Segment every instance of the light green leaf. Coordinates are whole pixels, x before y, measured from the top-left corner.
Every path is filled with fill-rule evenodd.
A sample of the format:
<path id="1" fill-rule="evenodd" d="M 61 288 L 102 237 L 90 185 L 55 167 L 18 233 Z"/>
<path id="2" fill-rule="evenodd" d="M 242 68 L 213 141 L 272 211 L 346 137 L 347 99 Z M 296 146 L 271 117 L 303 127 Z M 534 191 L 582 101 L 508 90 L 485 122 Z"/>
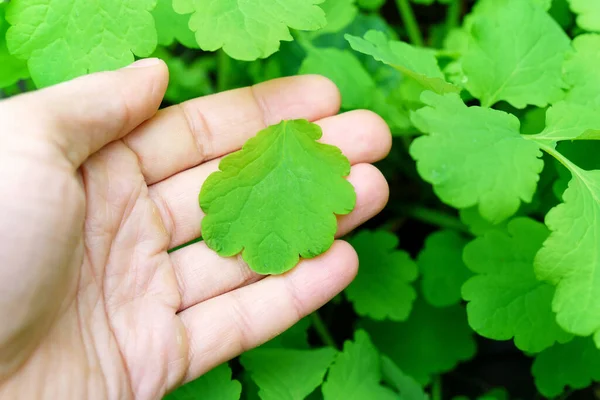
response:
<path id="1" fill-rule="evenodd" d="M 339 353 L 328 374 L 327 379 L 322 388 L 324 400 L 352 399 L 357 400 L 399 400 L 398 396 L 389 389 L 380 385 L 381 377 L 381 371 L 380 356 L 367 334 L 360 330 L 356 332 L 354 341 L 345 341 L 343 352 Z"/>
<path id="2" fill-rule="evenodd" d="M 551 8 L 553 0 L 532 0 L 532 2 L 538 5 L 543 9 L 546 11 L 547 11 Z"/>
<path id="3" fill-rule="evenodd" d="M 5 19 L 5 7 L 0 6 L 0 88 L 4 88 L 12 85 L 22 79 L 27 79 L 29 75 L 26 62 L 19 59 L 10 54 L 6 45 L 5 36 L 9 26 Z"/>
<path id="4" fill-rule="evenodd" d="M 578 14 L 577 21 L 577 25 L 583 29 L 589 31 L 600 31 L 600 3 L 596 0 L 569 0 L 571 10 L 576 14 Z"/>
<path id="5" fill-rule="evenodd" d="M 561 98 L 564 84 L 561 77 L 563 60 L 570 44 L 569 38 L 556 22 L 543 9 L 527 0 L 495 0 L 487 3 L 488 7 L 477 12 L 472 16 L 470 31 L 472 39 L 468 51 L 463 60 L 463 68 L 467 78 L 466 87 L 485 107 L 489 107 L 502 99 L 519 109 L 531 104 L 542 107 Z"/>
<path id="6" fill-rule="evenodd" d="M 316 34 L 332 33 L 340 31 L 352 22 L 358 13 L 358 10 L 355 4 L 356 0 L 326 0 L 319 6 L 324 10 L 326 15 L 327 25 L 315 33 Z"/>
<path id="7" fill-rule="evenodd" d="M 333 81 L 340 90 L 342 99 L 342 108 L 347 109 L 369 108 L 373 102 L 376 86 L 375 82 L 371 76 L 364 68 L 358 59 L 350 51 L 333 48 L 320 48 L 312 47 L 308 49 L 306 58 L 303 61 L 299 73 L 302 74 L 319 74 L 325 76 Z"/>
<path id="8" fill-rule="evenodd" d="M 585 106 L 600 106 L 600 68 L 597 67 L 600 65 L 600 35 L 596 34 L 587 34 L 578 36 L 573 41 L 573 52 L 568 53 L 564 66 L 564 78 L 569 87 L 565 100 L 570 103 L 576 103 Z"/>
<path id="9" fill-rule="evenodd" d="M 577 338 L 566 344 L 557 344 L 536 356 L 532 367 L 532 371 L 538 391 L 548 398 L 553 398 L 561 394 L 567 385 L 573 389 L 581 389 L 589 386 L 594 381 L 600 381 L 600 351 L 594 345 L 593 341 L 589 338 Z"/>
<path id="10" fill-rule="evenodd" d="M 266 58 L 278 50 L 281 41 L 289 41 L 293 39 L 288 28 L 311 31 L 323 28 L 327 23 L 324 11 L 318 5 L 324 0 L 287 0 L 283 1 L 257 0 L 241 2 L 237 0 L 173 0 L 174 10 L 181 14 L 193 13 L 190 20 L 189 26 L 195 33 L 197 42 L 204 51 L 214 51 L 222 48 L 229 56 L 241 60 L 250 61 L 260 58 Z"/>
<path id="11" fill-rule="evenodd" d="M 515 345 L 521 350 L 527 352 L 539 352 L 552 345 L 557 341 L 563 343 L 573 338 L 557 326 L 556 317 L 551 308 L 554 287 L 536 280 L 533 268 L 534 257 L 549 233 L 548 229 L 542 224 L 528 218 L 518 218 L 509 222 L 507 229 L 490 231 L 484 236 L 476 239 L 467 245 L 464 252 L 465 263 L 476 275 L 467 281 L 462 288 L 463 298 L 468 301 L 467 312 L 470 326 L 482 336 L 496 340 L 508 340 L 514 337 Z"/>
<path id="12" fill-rule="evenodd" d="M 158 38 L 158 44 L 165 46 L 170 46 L 176 41 L 189 48 L 197 49 L 199 47 L 194 34 L 188 27 L 190 16 L 176 13 L 173 8 L 173 0 L 157 0 L 156 8 L 152 12 L 155 22 Z"/>
<path id="13" fill-rule="evenodd" d="M 260 389 L 259 395 L 262 400 L 303 400 L 323 382 L 324 377 L 336 354 L 336 350 L 331 348 L 324 348 L 313 350 L 275 349 L 266 349 L 258 348 L 243 354 L 240 358 L 242 364 Z"/>
<path id="14" fill-rule="evenodd" d="M 363 9 L 368 10 L 377 10 L 383 6 L 385 4 L 386 0 L 358 0 L 358 6 Z"/>
<path id="15" fill-rule="evenodd" d="M 436 60 L 434 51 L 415 47 L 400 41 L 389 40 L 383 32 L 371 30 L 366 33 L 363 38 L 346 34 L 345 37 L 355 51 L 372 56 L 377 60 L 389 65 L 393 67 L 405 75 L 419 82 L 424 88 L 439 93 L 460 92 L 460 88 L 446 82 Z"/>
<path id="16" fill-rule="evenodd" d="M 8 5 L 6 17 L 12 26 L 7 33 L 8 48 L 15 56 L 28 61 L 29 70 L 34 81 L 39 88 L 71 79 L 84 74 L 123 67 L 134 61 L 134 54 L 141 57 L 150 55 L 155 49 L 157 42 L 157 35 L 151 12 L 157 0 L 128 0 L 125 6 L 122 0 L 87 1 L 65 0 L 21 0 L 12 2 Z"/>
<path id="17" fill-rule="evenodd" d="M 417 279 L 418 270 L 416 265 L 408 253 L 396 249 L 399 242 L 394 234 L 382 230 L 374 231 L 363 230 L 349 240 L 358 254 L 360 267 L 358 275 L 345 291 L 346 295 L 359 315 L 368 316 L 374 319 L 390 319 L 398 321 L 405 320 L 409 315 L 416 293 L 410 283 Z"/>
<path id="18" fill-rule="evenodd" d="M 573 175 L 568 187 L 563 196 L 564 202 L 551 210 L 546 216 L 545 222 L 552 232 L 535 258 L 535 270 L 538 278 L 557 286 L 552 306 L 557 315 L 558 324 L 567 331 L 582 336 L 593 334 L 600 335 L 600 287 L 597 283 L 600 278 L 600 247 L 597 242 L 600 235 L 600 171 L 586 171 L 564 160 Z"/>
<path id="19" fill-rule="evenodd" d="M 462 257 L 463 249 L 468 241 L 455 231 L 446 230 L 435 232 L 428 236 L 423 249 L 418 256 L 417 262 L 422 275 L 421 286 L 424 298 L 432 305 L 436 307 L 444 307 L 457 304 L 461 301 L 461 286 L 472 275 L 463 262 Z"/>
<path id="20" fill-rule="evenodd" d="M 453 306 L 445 308 L 436 308 L 429 305 L 420 298 L 415 303 L 411 314 L 407 321 L 399 323 L 390 321 L 380 322 L 364 319 L 359 323 L 370 335 L 375 345 L 381 353 L 390 357 L 403 372 L 413 377 L 418 382 L 423 385 L 427 384 L 432 376 L 452 370 L 459 362 L 468 360 L 475 355 L 476 345 L 472 331 L 467 322 L 467 318 L 464 308 L 459 306 Z"/>
<path id="21" fill-rule="evenodd" d="M 539 174 L 543 167 L 540 150 L 536 144 L 522 138 L 519 132 L 519 120 L 512 115 L 500 111 L 478 107 L 467 107 L 457 94 L 438 95 L 431 92 L 424 92 L 421 99 L 427 106 L 413 113 L 411 118 L 413 123 L 420 131 L 428 134 L 415 140 L 410 149 L 411 156 L 416 160 L 419 173 L 424 180 L 433 184 L 435 193 L 446 203 L 457 208 L 467 208 L 478 204 L 481 216 L 494 223 L 498 223 L 513 215 L 518 209 L 521 201 L 530 202 L 536 189 Z"/>
<path id="22" fill-rule="evenodd" d="M 240 400 L 242 385 L 236 380 L 232 380 L 232 372 L 227 363 L 225 363 L 208 372 L 199 378 L 179 388 L 170 394 L 164 397 L 164 400 L 195 400 L 199 399 Z"/>
<path id="23" fill-rule="evenodd" d="M 356 197 L 353 186 L 344 178 L 350 174 L 350 163 L 337 147 L 316 142 L 323 135 L 320 127 L 305 120 L 284 121 L 265 129 L 246 142 L 242 150 L 225 157 L 219 164 L 220 171 L 211 174 L 202 187 L 200 195 L 200 205 L 206 215 L 202 221 L 202 234 L 207 245 L 221 256 L 230 257 L 242 252 L 242 257 L 253 270 L 261 274 L 281 274 L 294 267 L 299 261 L 299 257 L 311 258 L 321 254 L 331 247 L 337 227 L 336 215 L 348 214 L 355 207 Z"/>
<path id="24" fill-rule="evenodd" d="M 549 108 L 546 115 L 546 128 L 539 134 L 535 135 L 535 140 L 553 143 L 566 140 L 596 140 L 600 139 L 600 107 L 595 108 L 593 107 L 568 103 L 561 101 Z"/>

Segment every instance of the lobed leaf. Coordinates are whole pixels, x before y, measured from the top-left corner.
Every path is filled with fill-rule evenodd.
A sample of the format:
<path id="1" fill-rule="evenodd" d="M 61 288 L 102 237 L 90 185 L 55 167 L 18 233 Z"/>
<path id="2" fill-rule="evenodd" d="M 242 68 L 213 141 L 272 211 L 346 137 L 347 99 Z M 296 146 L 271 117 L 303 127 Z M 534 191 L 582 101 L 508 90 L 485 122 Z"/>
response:
<path id="1" fill-rule="evenodd" d="M 202 221 L 202 236 L 208 246 L 222 256 L 229 257 L 242 252 L 242 257 L 253 270 L 261 274 L 278 274 L 286 272 L 298 263 L 300 257 L 311 258 L 323 253 L 331 247 L 337 228 L 336 214 L 348 214 L 355 207 L 356 195 L 351 184 L 344 178 L 350 174 L 350 163 L 337 147 L 316 142 L 322 135 L 321 127 L 304 120 L 283 122 L 265 129 L 246 142 L 241 150 L 226 157 L 220 162 L 218 171 L 210 175 L 202 187 L 199 199 L 201 208 L 207 214 Z"/>
<path id="2" fill-rule="evenodd" d="M 478 107 L 467 107 L 457 94 L 447 94 L 443 96 L 430 92 L 424 92 L 421 99 L 427 106 L 413 113 L 411 120 L 418 129 L 428 135 L 415 139 L 410 148 L 410 154 L 417 162 L 417 169 L 422 178 L 433 185 L 435 193 L 446 203 L 457 208 L 466 208 L 478 205 L 480 214 L 490 222 L 498 223 L 512 216 L 518 209 L 521 201 L 530 202 L 536 189 L 536 184 L 543 166 L 538 145 L 521 137 L 519 130 L 519 120 L 512 115 L 500 111 Z"/>
<path id="3" fill-rule="evenodd" d="M 490 231 L 468 244 L 464 252 L 465 263 L 476 275 L 467 281 L 462 288 L 463 298 L 468 301 L 467 312 L 470 326 L 480 335 L 496 340 L 507 340 L 514 337 L 515 345 L 521 350 L 527 352 L 539 352 L 551 346 L 557 341 L 561 343 L 569 341 L 572 337 L 561 329 L 556 322 L 556 317 L 551 308 L 554 287 L 536 280 L 533 267 L 533 260 L 549 233 L 548 229 L 542 224 L 528 218 L 516 218 L 508 223 L 507 228 Z"/>
<path id="4" fill-rule="evenodd" d="M 224 363 L 203 375 L 199 378 L 179 388 L 162 399 L 165 400 L 196 400 L 200 398 L 226 400 L 239 400 L 241 395 L 242 385 L 236 380 L 232 380 L 232 372 L 228 364 Z"/>
<path id="5" fill-rule="evenodd" d="M 396 250 L 399 242 L 394 234 L 382 230 L 374 231 L 363 230 L 349 240 L 358 254 L 360 267 L 357 276 L 344 292 L 353 305 L 358 315 L 367 316 L 377 320 L 388 319 L 399 321 L 407 319 L 417 294 L 410 283 L 417 279 L 418 273 L 417 267 L 407 252 Z"/>

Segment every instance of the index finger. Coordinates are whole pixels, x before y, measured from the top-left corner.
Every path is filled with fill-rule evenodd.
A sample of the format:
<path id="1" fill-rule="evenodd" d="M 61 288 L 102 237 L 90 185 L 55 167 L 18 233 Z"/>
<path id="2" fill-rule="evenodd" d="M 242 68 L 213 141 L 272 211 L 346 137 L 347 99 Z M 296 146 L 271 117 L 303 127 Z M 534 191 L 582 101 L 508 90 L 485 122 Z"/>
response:
<path id="1" fill-rule="evenodd" d="M 286 119 L 305 119 L 313 121 L 338 113 L 340 103 L 340 96 L 337 87 L 326 78 L 315 75 L 306 75 L 273 80 L 249 87 L 229 91 L 196 99 L 164 109 L 125 138 L 124 142 L 137 154 L 146 182 L 150 185 L 209 160 L 239 149 L 247 139 L 266 127 Z"/>

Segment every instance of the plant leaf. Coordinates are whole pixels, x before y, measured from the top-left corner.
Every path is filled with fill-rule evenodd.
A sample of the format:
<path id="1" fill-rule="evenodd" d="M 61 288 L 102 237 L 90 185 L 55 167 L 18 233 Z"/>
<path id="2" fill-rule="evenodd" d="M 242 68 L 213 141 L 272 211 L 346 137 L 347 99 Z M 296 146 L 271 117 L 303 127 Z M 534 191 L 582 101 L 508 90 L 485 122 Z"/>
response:
<path id="1" fill-rule="evenodd" d="M 422 101 L 428 106 L 413 113 L 411 118 L 413 123 L 420 131 L 429 134 L 415 139 L 410 149 L 411 156 L 416 160 L 419 173 L 424 180 L 433 184 L 435 193 L 446 203 L 457 208 L 467 208 L 478 204 L 480 214 L 490 222 L 499 223 L 513 215 L 518 209 L 521 201 L 530 202 L 536 189 L 539 174 L 543 168 L 543 162 L 539 159 L 541 152 L 536 144 L 522 138 L 519 132 L 519 120 L 512 115 L 500 111 L 478 107 L 467 107 L 457 94 L 447 94 L 443 96 L 430 92 L 423 92 Z"/>
<path id="2" fill-rule="evenodd" d="M 484 236 L 476 239 L 467 245 L 464 252 L 465 263 L 476 275 L 467 281 L 462 288 L 463 298 L 468 301 L 467 312 L 470 326 L 480 335 L 496 340 L 508 340 L 514 337 L 515 344 L 521 350 L 527 352 L 538 352 L 553 345 L 555 341 L 563 343 L 573 338 L 558 326 L 551 305 L 554 289 L 551 285 L 537 281 L 533 268 L 534 257 L 549 234 L 548 229 L 542 224 L 528 218 L 517 218 L 509 222 L 505 229 L 488 231 Z"/>
<path id="3" fill-rule="evenodd" d="M 589 31 L 600 31 L 600 2 L 593 0 L 568 0 L 570 4 L 570 7 L 574 14 L 578 14 L 577 21 L 577 25 L 583 29 Z"/>
<path id="4" fill-rule="evenodd" d="M 417 279 L 418 273 L 417 266 L 408 253 L 395 249 L 398 245 L 398 240 L 396 236 L 383 230 L 373 231 L 363 230 L 349 240 L 358 254 L 360 267 L 357 277 L 344 292 L 353 305 L 358 314 L 380 320 L 387 319 L 400 321 L 406 319 L 409 314 L 417 294 L 410 283 Z"/>
<path id="5" fill-rule="evenodd" d="M 463 68 L 467 78 L 466 88 L 486 107 L 488 107 L 503 99 L 518 109 L 530 104 L 542 107 L 561 98 L 564 84 L 562 80 L 562 64 L 570 43 L 569 38 L 556 22 L 540 7 L 527 0 L 490 0 L 472 16 L 470 28 L 471 39 L 469 50 L 464 56 Z"/>
<path id="6" fill-rule="evenodd" d="M 281 274 L 293 268 L 299 261 L 299 257 L 312 258 L 325 252 L 331 247 L 337 227 L 336 215 L 348 214 L 355 207 L 356 195 L 352 186 L 344 177 L 350 174 L 350 164 L 337 147 L 316 142 L 323 135 L 320 127 L 305 120 L 284 121 L 265 129 L 246 142 L 241 151 L 229 155 L 220 162 L 218 171 L 210 175 L 203 185 L 200 195 L 200 206 L 206 214 L 202 222 L 202 235 L 207 245 L 221 256 L 230 257 L 242 252 L 242 257 L 255 272 L 262 274 Z"/>
<path id="7" fill-rule="evenodd" d="M 156 4 L 156 0 L 129 0 L 125 7 L 122 0 L 87 1 L 67 0 L 22 0 L 11 2 L 7 8 L 6 18 L 12 26 L 7 33 L 6 39 L 10 52 L 19 58 L 27 60 L 31 75 L 38 88 L 68 80 L 89 73 L 120 68 L 132 63 L 135 55 L 142 57 L 150 55 L 155 49 L 157 42 L 157 35 L 151 12 Z"/>
<path id="8" fill-rule="evenodd" d="M 201 48 L 206 51 L 214 51 L 222 48 L 232 58 L 249 61 L 268 57 L 279 49 L 280 42 L 293 40 L 288 28 L 311 31 L 325 27 L 327 23 L 324 11 L 318 5 L 324 0 L 287 0 L 283 1 L 257 0 L 241 2 L 237 0 L 174 0 L 173 4 L 175 11 L 181 14 L 192 14 L 189 26 L 195 33 L 196 39 Z"/>
<path id="9" fill-rule="evenodd" d="M 199 378 L 179 388 L 162 399 L 165 400 L 194 400 L 201 399 L 239 400 L 241 395 L 242 385 L 236 380 L 232 380 L 232 371 L 226 362 L 203 375 Z"/>
<path id="10" fill-rule="evenodd" d="M 189 29 L 188 24 L 190 16 L 176 13 L 173 8 L 173 0 L 157 0 L 156 8 L 152 12 L 155 22 L 157 32 L 158 44 L 165 46 L 170 46 L 176 41 L 189 48 L 196 49 L 200 47 L 196 41 L 194 33 Z"/>

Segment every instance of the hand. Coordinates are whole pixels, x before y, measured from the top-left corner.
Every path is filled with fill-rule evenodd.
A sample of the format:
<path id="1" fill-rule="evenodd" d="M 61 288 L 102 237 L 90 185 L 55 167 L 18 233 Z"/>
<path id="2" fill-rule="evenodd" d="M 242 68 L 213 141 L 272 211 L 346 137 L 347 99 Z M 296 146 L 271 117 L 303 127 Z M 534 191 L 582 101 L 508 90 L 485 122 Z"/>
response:
<path id="1" fill-rule="evenodd" d="M 170 254 L 166 251 L 200 236 L 202 213 L 196 200 L 204 179 L 218 167 L 219 158 L 240 148 L 245 141 L 266 126 L 287 119 L 305 118 L 317 122 L 324 130 L 323 141 L 340 147 L 353 165 L 349 179 L 357 190 L 357 206 L 353 213 L 340 218 L 338 235 L 343 235 L 380 211 L 388 199 L 388 188 L 382 175 L 370 163 L 385 157 L 392 143 L 388 128 L 378 116 L 364 110 L 337 115 L 340 97 L 332 82 L 317 76 L 286 78 L 202 98 L 157 111 L 169 79 L 165 64 L 157 60 L 146 60 L 130 68 L 92 75 L 0 102 L 0 214 L 0 398 L 23 399 L 154 399 L 231 358 L 272 338 L 331 299 L 351 282 L 357 271 L 357 257 L 350 245 L 338 240 L 326 254 L 301 264 L 283 276 L 260 277 L 250 271 L 240 258 L 221 258 L 200 242 Z"/>

